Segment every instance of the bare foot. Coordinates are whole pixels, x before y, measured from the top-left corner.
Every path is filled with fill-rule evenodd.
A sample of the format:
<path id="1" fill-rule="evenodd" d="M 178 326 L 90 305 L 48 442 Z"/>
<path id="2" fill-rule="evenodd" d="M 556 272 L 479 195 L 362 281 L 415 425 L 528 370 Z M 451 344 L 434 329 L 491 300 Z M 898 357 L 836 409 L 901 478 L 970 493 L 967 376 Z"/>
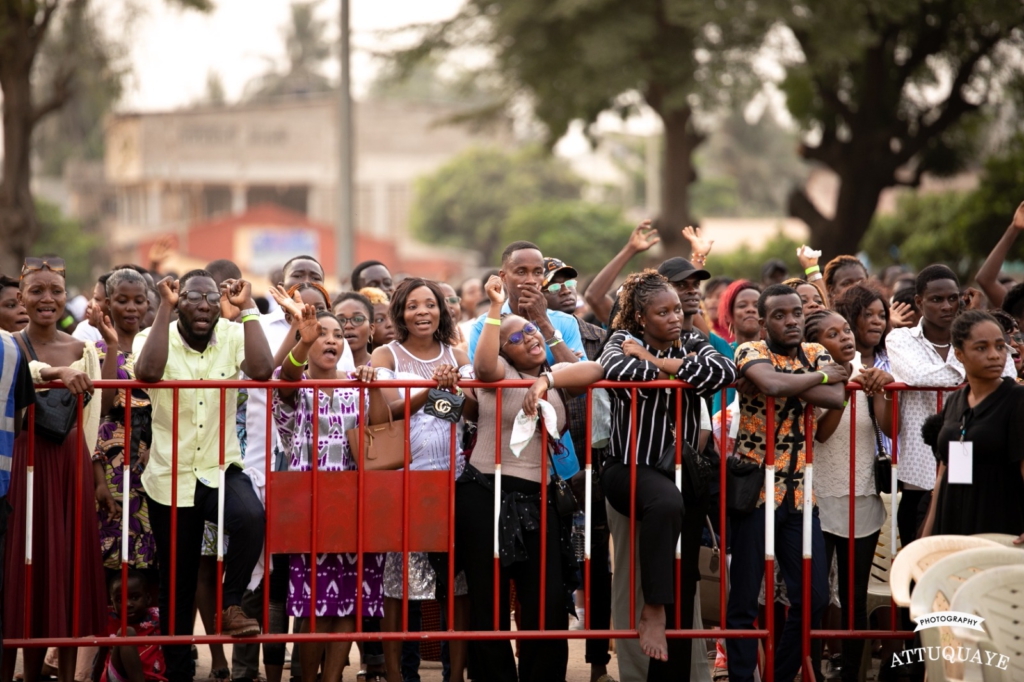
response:
<path id="1" fill-rule="evenodd" d="M 668 661 L 666 630 L 666 618 L 664 606 L 660 605 L 645 604 L 642 609 L 640 620 L 637 627 L 641 647 L 643 652 L 651 658 L 663 661 Z"/>

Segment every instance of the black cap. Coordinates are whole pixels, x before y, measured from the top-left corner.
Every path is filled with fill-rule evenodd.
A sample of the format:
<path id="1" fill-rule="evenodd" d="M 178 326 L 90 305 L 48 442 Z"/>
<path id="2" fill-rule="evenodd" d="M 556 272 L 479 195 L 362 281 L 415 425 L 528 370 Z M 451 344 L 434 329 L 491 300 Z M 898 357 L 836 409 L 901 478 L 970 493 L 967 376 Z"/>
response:
<path id="1" fill-rule="evenodd" d="M 561 260 L 556 258 L 544 258 L 544 268 L 545 272 L 541 286 L 547 286 L 556 275 L 563 273 L 566 277 L 571 278 L 578 277 L 578 271 Z"/>
<path id="2" fill-rule="evenodd" d="M 762 268 L 762 279 L 766 279 L 770 275 L 775 272 L 788 273 L 788 267 L 785 262 L 778 258 L 774 258 L 767 261 Z"/>
<path id="3" fill-rule="evenodd" d="M 706 270 L 698 269 L 688 260 L 681 257 L 673 257 L 663 262 L 658 269 L 658 273 L 662 275 L 671 282 L 678 282 L 696 275 L 701 281 L 710 279 L 711 275 Z"/>

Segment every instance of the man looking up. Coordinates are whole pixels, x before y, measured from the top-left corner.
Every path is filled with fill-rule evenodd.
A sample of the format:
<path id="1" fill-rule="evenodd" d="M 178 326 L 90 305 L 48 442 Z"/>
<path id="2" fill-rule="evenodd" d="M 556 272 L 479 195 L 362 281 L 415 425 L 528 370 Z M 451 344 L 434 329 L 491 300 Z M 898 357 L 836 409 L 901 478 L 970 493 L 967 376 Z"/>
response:
<path id="1" fill-rule="evenodd" d="M 502 309 L 502 314 L 513 313 L 521 316 L 537 325 L 545 341 L 548 364 L 553 365 L 559 362 L 574 362 L 587 359 L 583 346 L 576 319 L 572 316 L 556 310 L 548 310 L 547 301 L 541 289 L 545 274 L 544 259 L 539 247 L 530 242 L 516 241 L 507 246 L 502 255 L 502 266 L 499 272 L 507 297 Z M 485 316 L 480 316 L 474 324 L 469 342 L 469 357 L 473 359 L 477 343 L 485 323 Z"/>
<path id="2" fill-rule="evenodd" d="M 764 570 L 766 494 L 772 494 L 773 504 L 776 561 L 784 578 L 791 606 L 776 653 L 775 673 L 777 681 L 791 681 L 800 668 L 802 603 L 802 505 L 815 502 L 805 499 L 803 484 L 806 452 L 805 413 L 809 407 L 838 409 L 844 406 L 846 373 L 820 344 L 803 343 L 804 323 L 801 299 L 795 290 L 784 285 L 771 285 L 759 296 L 758 311 L 768 340 L 742 344 L 736 351 L 736 364 L 741 376 L 739 383 L 741 416 L 736 441 L 736 455 L 761 465 L 765 462 L 767 438 L 774 439 L 775 467 L 775 491 L 762 490 L 755 511 L 744 516 L 732 516 L 732 563 L 731 588 L 727 610 L 728 629 L 750 629 L 758 615 L 758 598 Z M 824 540 L 816 508 L 812 519 L 811 627 L 818 627 L 829 596 Z M 727 644 L 729 679 L 733 682 L 752 682 L 757 662 L 757 641 L 729 639 Z M 774 397 L 774 434 L 767 434 L 768 397 Z M 810 410 L 812 435 L 817 422 Z M 751 476 L 764 476 L 760 471 Z"/>
<path id="3" fill-rule="evenodd" d="M 176 406 L 170 389 L 152 389 L 152 443 L 142 482 L 149 499 L 150 519 L 160 561 L 160 600 L 161 630 L 167 633 L 171 608 L 176 610 L 176 634 L 192 635 L 194 595 L 196 591 L 204 522 L 218 520 L 218 495 L 224 495 L 224 526 L 221 530 L 233 538 L 227 550 L 223 594 L 222 633 L 232 636 L 249 636 L 260 633 L 259 624 L 245 614 L 240 605 L 244 590 L 262 551 L 265 522 L 263 508 L 249 480 L 242 471 L 242 459 L 235 425 L 237 389 L 226 389 L 222 406 L 220 388 L 181 390 Z M 134 344 L 137 378 L 148 383 L 168 379 L 228 380 L 237 378 L 241 370 L 257 381 L 270 379 L 274 359 L 261 326 L 248 281 L 227 280 L 226 295 L 230 303 L 242 309 L 242 325 L 220 319 L 221 288 L 207 270 L 193 270 L 176 281 L 168 277 L 159 283 L 161 301 L 153 326 L 137 335 Z M 189 682 L 193 676 L 189 646 L 165 646 L 169 682 Z M 176 474 L 177 486 L 177 512 L 176 575 L 170 572 L 171 543 L 172 487 Z M 220 442 L 224 442 L 225 472 L 219 472 Z M 171 580 L 176 580 L 176 604 L 170 604 Z M 175 420 L 179 427 L 177 444 L 172 441 Z M 173 308 L 178 310 L 178 322 L 170 323 Z M 221 434 L 221 407 L 227 427 Z M 178 466 L 176 473 L 172 468 L 176 449 Z"/>

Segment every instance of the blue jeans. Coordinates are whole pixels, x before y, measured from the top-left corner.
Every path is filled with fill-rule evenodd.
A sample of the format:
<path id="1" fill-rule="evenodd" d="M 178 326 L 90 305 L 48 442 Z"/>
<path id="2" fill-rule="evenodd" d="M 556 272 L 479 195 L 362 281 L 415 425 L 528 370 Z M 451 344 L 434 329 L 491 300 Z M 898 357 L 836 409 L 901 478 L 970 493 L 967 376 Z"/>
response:
<path id="1" fill-rule="evenodd" d="M 802 511 L 795 508 L 788 493 L 782 504 L 775 511 L 775 559 L 786 585 L 790 608 L 775 655 L 775 681 L 782 682 L 792 681 L 801 667 L 802 585 Z M 728 601 L 726 621 L 728 630 L 752 629 L 758 614 L 758 599 L 765 566 L 765 507 L 760 507 L 746 517 L 732 518 L 732 554 L 730 582 L 731 588 Z M 812 522 L 811 611 L 811 628 L 819 628 L 829 597 L 824 540 L 816 508 Z M 757 662 L 757 639 L 731 639 L 727 640 L 728 669 L 730 682 L 752 682 Z"/>

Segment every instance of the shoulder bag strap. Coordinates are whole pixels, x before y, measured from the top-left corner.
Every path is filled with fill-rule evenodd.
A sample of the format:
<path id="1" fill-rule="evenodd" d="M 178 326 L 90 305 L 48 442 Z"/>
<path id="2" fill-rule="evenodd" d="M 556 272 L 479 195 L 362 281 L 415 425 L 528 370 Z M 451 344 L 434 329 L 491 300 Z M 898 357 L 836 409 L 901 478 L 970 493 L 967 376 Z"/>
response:
<path id="1" fill-rule="evenodd" d="M 22 330 L 20 333 L 20 336 L 32 360 L 38 362 L 38 358 L 33 346 L 27 334 L 26 330 Z"/>
<path id="2" fill-rule="evenodd" d="M 873 398 L 867 396 L 868 411 L 875 435 L 876 447 L 876 457 L 885 456 L 889 455 L 885 451 L 881 437 L 881 433 L 875 415 L 873 403 Z"/>

